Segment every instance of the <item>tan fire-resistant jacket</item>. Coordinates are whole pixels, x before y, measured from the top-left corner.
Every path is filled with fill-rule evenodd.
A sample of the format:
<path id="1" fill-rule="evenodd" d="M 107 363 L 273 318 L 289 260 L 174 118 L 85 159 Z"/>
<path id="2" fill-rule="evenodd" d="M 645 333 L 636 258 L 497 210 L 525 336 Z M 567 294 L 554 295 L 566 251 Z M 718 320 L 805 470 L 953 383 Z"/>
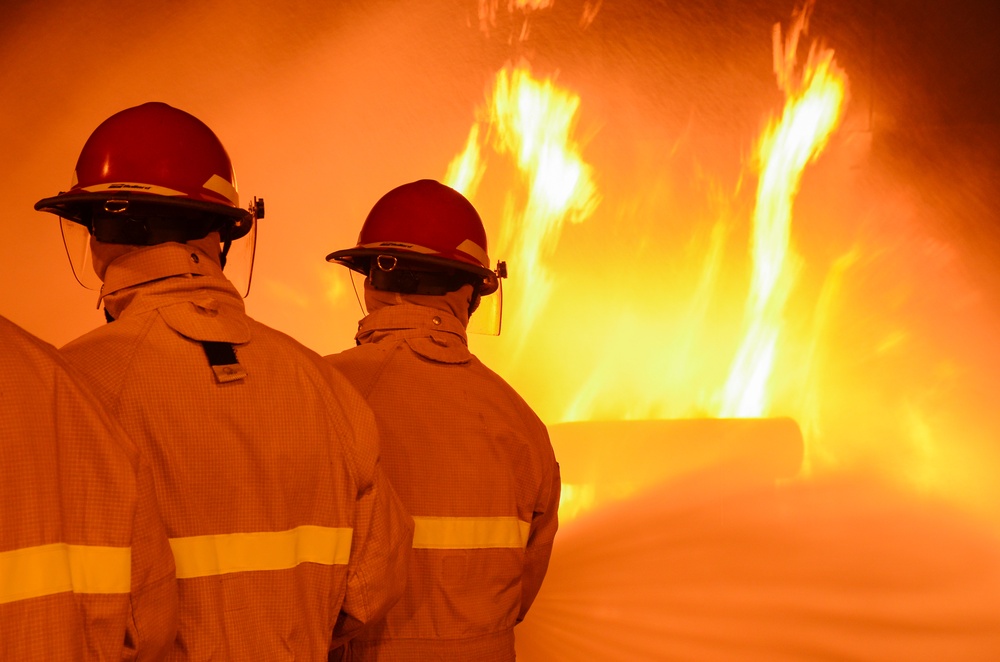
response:
<path id="1" fill-rule="evenodd" d="M 151 470 L 136 448 L 113 423 L 79 377 L 52 348 L 0 316 L 0 578 L 0 660 L 94 660 L 157 659 L 174 638 L 177 615 L 177 592 L 172 555 L 156 504 Z"/>
<path id="2" fill-rule="evenodd" d="M 469 352 L 464 324 L 452 311 L 468 305 L 463 298 L 384 295 L 400 303 L 380 308 L 370 288 L 366 293 L 371 313 L 361 321 L 356 347 L 328 358 L 361 392 L 375 412 L 381 432 L 383 467 L 416 523 L 407 592 L 382 623 L 367 629 L 350 643 L 350 660 L 432 661 L 445 660 L 514 660 L 514 626 L 525 616 L 544 578 L 557 527 L 560 475 L 546 428 L 520 396 L 504 381 Z"/>
<path id="3" fill-rule="evenodd" d="M 240 297 L 209 253 L 211 243 L 163 244 L 130 251 L 111 262 L 104 277 L 105 307 L 116 320 L 67 345 L 62 351 L 91 378 L 103 402 L 152 460 L 157 491 L 176 564 L 180 596 L 179 631 L 172 659 L 211 660 L 318 660 L 363 624 L 379 618 L 402 592 L 413 525 L 379 467 L 377 435 L 372 413 L 355 390 L 317 355 L 289 337 L 247 317 Z"/>

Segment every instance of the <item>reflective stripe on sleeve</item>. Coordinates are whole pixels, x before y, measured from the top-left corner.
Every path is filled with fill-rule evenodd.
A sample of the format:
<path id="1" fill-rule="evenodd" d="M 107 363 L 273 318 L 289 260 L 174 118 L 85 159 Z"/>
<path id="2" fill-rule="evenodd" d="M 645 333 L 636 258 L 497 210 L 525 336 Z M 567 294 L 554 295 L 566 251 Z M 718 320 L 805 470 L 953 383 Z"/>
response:
<path id="1" fill-rule="evenodd" d="M 413 542 L 413 549 L 472 549 L 495 548 L 526 548 L 531 523 L 522 521 L 515 517 L 418 517 L 413 517 L 415 526 Z"/>
<path id="2" fill-rule="evenodd" d="M 110 547 L 54 543 L 45 545 L 18 549 L 0 553 L 0 604 L 64 592 L 99 594 L 129 593 L 131 574 L 131 549 L 127 547 Z"/>
<path id="3" fill-rule="evenodd" d="M 173 538 L 169 541 L 174 555 L 177 579 L 184 579 L 249 571 L 290 569 L 302 563 L 316 563 L 326 565 L 346 565 L 349 561 L 353 529 L 305 525 L 286 531 L 224 534 Z"/>

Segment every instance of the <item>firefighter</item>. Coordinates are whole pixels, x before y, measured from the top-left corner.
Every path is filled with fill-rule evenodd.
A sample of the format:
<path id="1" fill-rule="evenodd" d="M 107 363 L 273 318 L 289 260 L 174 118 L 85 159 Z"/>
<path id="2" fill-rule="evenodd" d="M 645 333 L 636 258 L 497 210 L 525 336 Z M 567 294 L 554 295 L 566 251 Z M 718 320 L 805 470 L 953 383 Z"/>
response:
<path id="1" fill-rule="evenodd" d="M 355 347 L 326 358 L 360 390 L 375 412 L 382 438 L 382 462 L 390 479 L 416 524 L 407 591 L 383 622 L 364 630 L 349 646 L 351 659 L 514 661 L 514 626 L 524 619 L 545 575 L 557 526 L 560 474 L 545 426 L 515 390 L 471 354 L 467 345 L 467 327 L 482 298 L 496 293 L 506 265 L 490 268 L 484 226 L 474 206 L 458 192 L 434 180 L 420 180 L 394 188 L 376 203 L 365 220 L 356 247 L 330 253 L 326 258 L 364 275 L 364 299 L 368 315 L 360 321 Z"/>
<path id="2" fill-rule="evenodd" d="M 4 476 L 0 483 L 0 660 L 85 660 L 158 659 L 174 639 L 177 623 L 177 591 L 171 552 L 155 499 L 151 469 L 134 446 L 117 428 L 74 370 L 49 346 L 0 316 L 0 462 Z"/>
<path id="3" fill-rule="evenodd" d="M 246 316 L 242 298 L 222 271 L 233 241 L 246 240 L 264 211 L 260 200 L 241 209 L 230 158 L 212 130 L 194 116 L 162 103 L 147 103 L 112 115 L 91 134 L 80 155 L 71 188 L 34 206 L 62 217 L 64 229 L 84 228 L 109 323 L 64 346 L 63 353 L 90 377 L 105 405 L 152 460 L 156 488 L 175 561 L 180 600 L 178 634 L 171 658 L 198 660 L 322 659 L 365 623 L 380 617 L 402 594 L 413 525 L 379 466 L 377 433 L 372 413 L 356 391 L 319 356 L 285 335 Z"/>

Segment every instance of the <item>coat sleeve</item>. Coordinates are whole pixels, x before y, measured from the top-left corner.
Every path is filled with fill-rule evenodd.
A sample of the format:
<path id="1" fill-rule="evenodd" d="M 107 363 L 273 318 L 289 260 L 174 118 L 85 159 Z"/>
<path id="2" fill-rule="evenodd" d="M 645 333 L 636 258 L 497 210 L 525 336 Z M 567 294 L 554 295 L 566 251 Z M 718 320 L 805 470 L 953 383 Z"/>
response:
<path id="1" fill-rule="evenodd" d="M 352 560 L 344 603 L 334 631 L 333 648 L 339 646 L 354 636 L 365 626 L 380 621 L 402 595 L 405 588 L 413 535 L 413 520 L 405 510 L 388 481 L 379 469 L 371 487 L 360 499 L 358 522 L 352 542 Z"/>
<path id="2" fill-rule="evenodd" d="M 139 456 L 136 480 L 136 506 L 133 529 L 130 610 L 122 659 L 159 659 L 175 639 L 178 614 L 178 595 L 173 556 L 156 500 L 152 470 L 145 458 Z"/>
<path id="3" fill-rule="evenodd" d="M 367 405 L 360 405 L 363 409 L 361 424 L 356 426 L 355 456 L 358 461 L 360 480 L 346 594 L 333 634 L 332 649 L 342 645 L 367 625 L 379 621 L 402 596 L 405 588 L 412 544 L 414 523 L 380 467 L 378 456 L 378 439 L 373 415 Z"/>
<path id="4" fill-rule="evenodd" d="M 525 562 L 522 578 L 522 591 L 521 606 L 517 619 L 518 623 L 522 621 L 530 608 L 540 588 L 547 570 L 558 525 L 558 512 L 561 490 L 561 479 L 559 465 L 550 454 L 551 464 L 541 487 L 538 503 L 532 519 L 525 555 Z"/>

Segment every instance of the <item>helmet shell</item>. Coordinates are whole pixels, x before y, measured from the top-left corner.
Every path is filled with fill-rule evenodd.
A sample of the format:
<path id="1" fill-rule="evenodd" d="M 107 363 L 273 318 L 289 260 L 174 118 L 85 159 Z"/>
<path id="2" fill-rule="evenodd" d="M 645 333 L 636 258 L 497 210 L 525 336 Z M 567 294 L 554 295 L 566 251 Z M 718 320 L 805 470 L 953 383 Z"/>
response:
<path id="1" fill-rule="evenodd" d="M 102 208 L 119 210 L 123 204 L 142 209 L 173 207 L 178 214 L 184 211 L 219 215 L 221 223 L 233 226 L 231 238 L 241 237 L 249 231 L 253 221 L 251 211 L 240 208 L 235 173 L 229 156 L 219 139 L 209 127 L 191 114 L 160 102 L 150 102 L 117 112 L 99 125 L 87 140 L 79 156 L 70 189 L 35 203 L 36 210 L 51 212 L 87 226 L 93 210 Z"/>
<path id="2" fill-rule="evenodd" d="M 423 179 L 396 187 L 379 199 L 369 213 L 360 231 L 357 245 L 353 248 L 335 251 L 325 258 L 366 274 L 370 259 L 382 255 L 391 255 L 427 265 L 463 270 L 484 277 L 480 295 L 492 294 L 498 288 L 497 275 L 490 267 L 485 229 L 476 208 L 459 192 L 434 180 Z"/>

